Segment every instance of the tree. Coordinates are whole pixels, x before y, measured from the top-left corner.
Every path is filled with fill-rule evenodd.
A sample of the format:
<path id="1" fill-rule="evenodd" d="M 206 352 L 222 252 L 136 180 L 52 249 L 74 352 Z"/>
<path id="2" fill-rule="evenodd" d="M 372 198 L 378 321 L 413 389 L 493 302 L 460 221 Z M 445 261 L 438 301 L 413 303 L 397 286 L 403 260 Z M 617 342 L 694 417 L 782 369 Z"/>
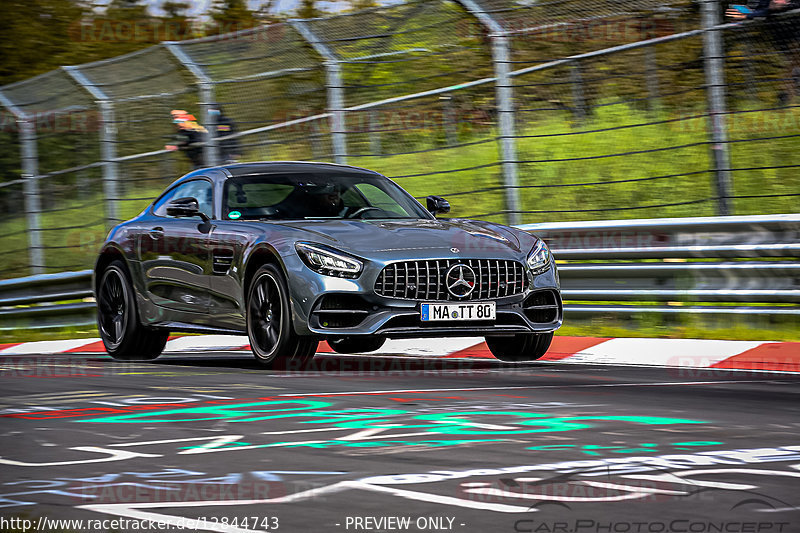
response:
<path id="1" fill-rule="evenodd" d="M 83 3 L 70 0 L 3 0 L 0 4 L 0 68 L 0 85 L 24 79 L 57 68 L 62 62 L 62 57 L 77 44 L 71 30 L 80 23 L 88 9 Z"/>
<path id="2" fill-rule="evenodd" d="M 312 18 L 316 18 L 322 16 L 322 11 L 317 8 L 317 1 L 313 0 L 301 0 L 300 5 L 297 11 L 297 17 L 305 19 Z"/>
<path id="3" fill-rule="evenodd" d="M 349 2 L 350 6 L 350 10 L 355 11 L 372 8 L 375 7 L 379 7 L 380 3 L 376 0 L 352 0 Z"/>
<path id="4" fill-rule="evenodd" d="M 186 13 L 190 6 L 189 2 L 171 1 L 167 0 L 161 5 L 161 9 L 165 12 L 168 19 L 187 19 L 187 13 Z"/>
<path id="5" fill-rule="evenodd" d="M 148 7 L 147 3 L 140 0 L 112 0 L 105 11 L 105 17 L 110 19 L 121 20 L 136 20 L 149 19 Z"/>
<path id="6" fill-rule="evenodd" d="M 207 34 L 212 35 L 232 32 L 253 27 L 259 24 L 256 14 L 248 8 L 246 0 L 214 0 L 210 12 L 214 24 L 207 30 Z"/>

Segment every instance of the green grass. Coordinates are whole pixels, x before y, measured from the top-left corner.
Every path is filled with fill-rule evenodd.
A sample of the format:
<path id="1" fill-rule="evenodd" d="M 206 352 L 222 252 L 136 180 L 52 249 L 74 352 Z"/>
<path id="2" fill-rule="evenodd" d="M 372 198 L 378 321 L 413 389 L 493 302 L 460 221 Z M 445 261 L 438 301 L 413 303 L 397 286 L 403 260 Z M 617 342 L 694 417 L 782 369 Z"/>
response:
<path id="1" fill-rule="evenodd" d="M 90 338 L 95 338 L 99 336 L 96 326 L 91 326 L 69 327 L 38 329 L 27 329 L 5 330 L 0 331 L 0 343 L 15 343 L 50 340 L 64 340 Z"/>
<path id="2" fill-rule="evenodd" d="M 746 322 L 735 317 L 725 317 L 713 318 L 695 315 L 681 317 L 652 315 L 634 316 L 628 320 L 610 316 L 599 316 L 588 319 L 576 319 L 568 318 L 565 324 L 556 334 L 563 336 L 649 338 L 674 338 L 732 340 L 800 342 L 800 318 L 783 318 L 768 320 Z"/>
<path id="3" fill-rule="evenodd" d="M 526 124 L 518 124 L 517 158 L 524 161 L 564 160 L 690 144 L 686 148 L 595 159 L 518 164 L 521 208 L 532 213 L 523 215 L 523 222 L 694 216 L 715 216 L 716 203 L 704 200 L 714 196 L 713 172 L 642 181 L 614 182 L 703 171 L 712 167 L 708 145 L 690 146 L 707 140 L 704 118 L 636 127 L 628 125 L 672 120 L 681 116 L 668 112 L 651 113 L 624 106 L 612 105 L 596 108 L 593 116 L 578 125 L 567 111 L 544 112 Z M 453 217 L 502 213 L 482 218 L 505 223 L 499 149 L 492 128 L 468 125 L 458 138 L 461 143 L 492 139 L 484 143 L 414 154 L 377 157 L 350 157 L 349 163 L 372 168 L 390 176 L 418 198 L 432 193 L 450 197 Z M 60 211 L 42 214 L 41 227 L 92 226 L 42 232 L 48 271 L 74 270 L 89 267 L 105 234 L 101 193 L 59 202 Z M 800 109 L 743 114 L 731 123 L 730 138 L 736 140 L 800 134 Z M 788 165 L 797 162 L 796 137 L 730 144 L 734 168 L 745 168 Z M 736 195 L 791 194 L 800 190 L 800 172 L 793 168 L 733 172 L 734 191 Z M 0 249 L 21 251 L 6 258 L 5 278 L 27 274 L 27 235 L 23 217 L 0 222 Z M 159 169 L 153 164 L 154 181 L 137 181 L 126 188 L 119 206 L 121 219 L 136 216 L 149 202 L 130 199 L 156 197 L 167 181 L 157 179 Z M 384 151 L 422 150 L 444 146 L 440 132 L 433 128 L 412 133 L 384 134 L 381 140 Z M 800 196 L 735 200 L 734 211 L 738 214 L 800 212 Z M 246 159 L 309 159 L 308 144 L 275 147 L 253 147 Z M 483 165 L 491 166 L 473 170 L 412 177 L 400 177 Z M 360 151 L 363 134 L 352 134 L 350 151 Z M 141 180 L 149 166 L 136 167 L 136 177 Z M 698 204 L 648 206 L 700 201 Z M 684 109 L 684 117 L 695 113 Z"/>

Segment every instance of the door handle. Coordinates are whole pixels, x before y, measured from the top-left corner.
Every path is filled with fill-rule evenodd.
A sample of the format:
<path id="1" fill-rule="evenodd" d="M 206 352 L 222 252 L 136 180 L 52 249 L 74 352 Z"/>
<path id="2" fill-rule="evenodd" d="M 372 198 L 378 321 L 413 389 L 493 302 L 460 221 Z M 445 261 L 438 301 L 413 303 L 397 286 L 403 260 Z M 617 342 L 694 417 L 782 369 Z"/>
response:
<path id="1" fill-rule="evenodd" d="M 154 240 L 158 240 L 162 237 L 164 236 L 164 231 L 162 227 L 154 227 L 156 228 L 152 228 L 149 232 L 150 237 Z"/>

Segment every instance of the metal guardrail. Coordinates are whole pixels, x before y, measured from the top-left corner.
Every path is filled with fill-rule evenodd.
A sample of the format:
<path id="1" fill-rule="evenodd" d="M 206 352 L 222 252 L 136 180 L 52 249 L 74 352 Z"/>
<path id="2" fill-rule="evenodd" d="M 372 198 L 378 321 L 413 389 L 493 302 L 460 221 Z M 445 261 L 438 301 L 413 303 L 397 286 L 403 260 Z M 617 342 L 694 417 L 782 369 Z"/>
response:
<path id="1" fill-rule="evenodd" d="M 0 330 L 24 329 L 89 325 L 95 323 L 95 305 L 93 301 L 81 301 L 92 297 L 91 282 L 92 270 L 37 275 L 18 279 L 0 280 Z"/>
<path id="2" fill-rule="evenodd" d="M 566 263 L 559 266 L 567 315 L 632 315 L 645 313 L 721 315 L 800 316 L 800 214 L 759 216 L 658 219 L 536 224 L 517 226 L 543 238 L 550 246 L 556 259 Z M 87 270 L 0 281 L 0 330 L 88 325 L 94 323 L 94 301 L 83 301 L 91 297 L 91 271 Z"/>
<path id="3" fill-rule="evenodd" d="M 575 302 L 604 302 L 599 304 L 576 303 L 567 305 L 567 314 L 601 314 L 628 315 L 640 313 L 746 315 L 773 316 L 800 315 L 800 304 L 800 214 L 738 217 L 708 217 L 535 224 L 519 226 L 542 237 L 550 246 L 556 259 L 568 262 L 560 267 L 564 300 Z"/>

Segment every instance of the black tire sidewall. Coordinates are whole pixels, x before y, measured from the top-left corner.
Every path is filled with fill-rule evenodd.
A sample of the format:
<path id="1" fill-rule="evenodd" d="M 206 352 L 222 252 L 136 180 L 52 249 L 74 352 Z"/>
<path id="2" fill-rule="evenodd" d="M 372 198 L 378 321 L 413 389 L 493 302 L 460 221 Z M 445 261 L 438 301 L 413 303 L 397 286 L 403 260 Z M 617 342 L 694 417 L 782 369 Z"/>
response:
<path id="1" fill-rule="evenodd" d="M 538 360 L 545 354 L 552 341 L 553 333 L 542 333 L 540 334 L 522 334 L 516 335 L 510 338 L 497 338 L 499 339 L 486 338 L 487 345 L 496 359 L 506 362 L 525 362 Z"/>
<path id="2" fill-rule="evenodd" d="M 103 272 L 98 290 L 98 297 L 109 271 L 113 271 L 121 278 L 123 290 L 126 296 L 125 332 L 121 341 L 115 346 L 109 344 L 103 334 L 99 322 L 99 302 L 98 306 L 98 329 L 102 340 L 109 355 L 115 359 L 123 361 L 146 361 L 156 359 L 162 352 L 166 344 L 169 334 L 166 330 L 150 328 L 140 323 L 137 308 L 135 291 L 127 267 L 123 261 L 114 259 Z"/>
<path id="3" fill-rule="evenodd" d="M 265 364 L 273 364 L 282 354 L 287 352 L 287 347 L 292 340 L 291 320 L 288 289 L 283 275 L 278 268 L 271 264 L 260 267 L 253 278 L 248 289 L 246 305 L 247 313 L 247 330 L 252 352 L 259 362 Z M 264 353 L 258 344 L 252 330 L 249 304 L 252 299 L 253 291 L 264 277 L 269 277 L 274 281 L 281 299 L 281 322 L 279 330 L 279 338 L 272 351 L 268 353 Z"/>
<path id="4" fill-rule="evenodd" d="M 112 357 L 123 353 L 128 350 L 130 345 L 136 337 L 138 322 L 138 317 L 136 317 L 136 308 L 134 304 L 134 293 L 124 265 L 118 261 L 114 261 L 104 270 L 99 287 L 99 292 L 102 291 L 107 278 L 112 272 L 121 279 L 121 283 L 125 298 L 125 328 L 123 336 L 116 344 L 111 344 L 103 333 L 101 325 L 99 305 L 98 306 L 98 330 L 106 350 Z"/>
<path id="5" fill-rule="evenodd" d="M 344 337 L 337 342 L 334 338 L 328 339 L 328 344 L 335 352 L 344 354 L 373 352 L 381 348 L 386 341 L 386 338 L 380 337 L 368 337 L 364 338 Z M 368 349 L 363 349 L 365 347 Z"/>

